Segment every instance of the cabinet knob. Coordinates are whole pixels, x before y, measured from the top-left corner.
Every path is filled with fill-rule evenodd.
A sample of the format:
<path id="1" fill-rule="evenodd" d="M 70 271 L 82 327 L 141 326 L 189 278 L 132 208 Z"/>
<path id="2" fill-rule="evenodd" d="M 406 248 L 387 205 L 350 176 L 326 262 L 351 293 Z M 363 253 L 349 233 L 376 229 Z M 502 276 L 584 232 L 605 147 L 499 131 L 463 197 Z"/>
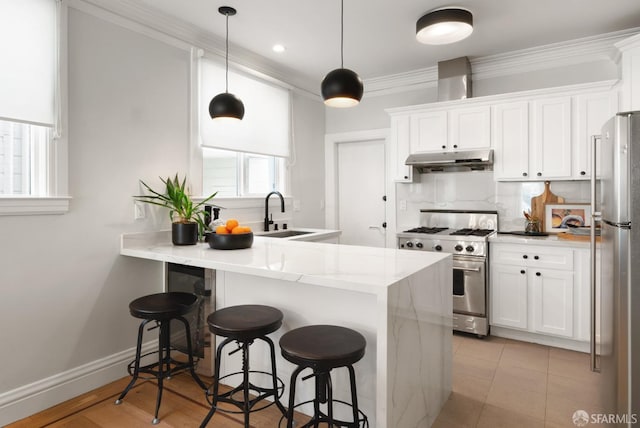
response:
<path id="1" fill-rule="evenodd" d="M 536 272 L 536 276 L 541 276 L 541 273 L 540 272 Z"/>
<path id="2" fill-rule="evenodd" d="M 453 146 L 454 148 L 458 148 L 457 144 L 454 144 Z"/>
<path id="3" fill-rule="evenodd" d="M 539 256 L 535 255 L 537 256 L 534 256 L 535 261 L 536 260 L 539 260 Z"/>
<path id="4" fill-rule="evenodd" d="M 543 173 L 539 172 L 536 174 L 538 177 L 542 176 L 542 174 Z"/>
<path id="5" fill-rule="evenodd" d="M 444 145 L 442 145 L 442 149 L 445 149 L 447 147 Z"/>
<path id="6" fill-rule="evenodd" d="M 409 177 L 405 175 L 404 178 L 404 179 L 408 179 Z"/>
<path id="7" fill-rule="evenodd" d="M 586 172 L 584 171 L 580 171 L 580 175 L 584 176 L 585 174 L 586 176 Z"/>
<path id="8" fill-rule="evenodd" d="M 525 274 L 527 272 L 525 270 L 521 270 L 520 272 L 521 274 Z"/>
<path id="9" fill-rule="evenodd" d="M 522 176 L 526 177 L 528 175 L 525 171 L 524 173 L 523 171 Z"/>
<path id="10" fill-rule="evenodd" d="M 523 255 L 523 259 L 528 259 L 528 255 Z"/>

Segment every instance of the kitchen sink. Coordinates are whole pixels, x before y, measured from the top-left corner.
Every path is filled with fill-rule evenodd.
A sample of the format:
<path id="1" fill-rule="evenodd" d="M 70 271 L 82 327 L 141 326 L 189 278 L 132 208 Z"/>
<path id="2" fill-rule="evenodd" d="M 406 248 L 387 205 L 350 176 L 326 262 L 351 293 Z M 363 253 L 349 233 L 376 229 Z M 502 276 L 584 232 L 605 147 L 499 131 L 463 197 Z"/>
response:
<path id="1" fill-rule="evenodd" d="M 283 230 L 281 231 L 277 231 L 260 233 L 259 235 L 261 236 L 279 238 L 285 238 L 313 233 L 314 232 L 305 231 L 287 230 Z"/>

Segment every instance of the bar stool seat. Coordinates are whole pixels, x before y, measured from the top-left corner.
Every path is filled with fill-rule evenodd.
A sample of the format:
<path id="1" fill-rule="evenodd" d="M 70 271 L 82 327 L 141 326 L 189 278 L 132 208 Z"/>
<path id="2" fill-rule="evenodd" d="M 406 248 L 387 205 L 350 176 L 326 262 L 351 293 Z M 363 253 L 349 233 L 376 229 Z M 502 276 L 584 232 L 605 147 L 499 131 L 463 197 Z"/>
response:
<path id="1" fill-rule="evenodd" d="M 207 399 L 211 405 L 211 409 L 201 424 L 201 428 L 205 427 L 217 410 L 229 413 L 244 413 L 244 427 L 249 428 L 250 413 L 261 410 L 275 404 L 284 415 L 286 410 L 279 400 L 284 391 L 284 383 L 276 376 L 275 353 L 275 348 L 273 343 L 267 335 L 276 331 L 282 326 L 283 316 L 281 311 L 273 307 L 262 305 L 238 305 L 217 310 L 208 316 L 207 321 L 211 333 L 227 338 L 217 346 L 213 383 L 206 392 Z M 249 347 L 256 340 L 261 340 L 269 346 L 271 362 L 271 373 L 250 370 L 249 363 Z M 242 350 L 242 370 L 220 377 L 220 364 L 224 347 L 234 341 L 237 346 L 229 355 Z M 219 393 L 220 381 L 226 378 L 242 375 L 242 382 L 225 393 Z M 271 376 L 271 386 L 259 386 L 250 381 L 250 374 L 259 374 Z M 241 410 L 235 411 L 218 407 L 219 403 L 229 403 Z M 262 401 L 269 397 L 273 397 L 273 401 Z M 242 395 L 241 399 L 237 399 L 235 395 Z M 253 393 L 254 398 L 250 398 L 249 393 Z M 262 403 L 258 408 L 258 403 Z"/>
<path id="2" fill-rule="evenodd" d="M 315 426 L 322 422 L 327 423 L 331 427 L 337 426 L 355 428 L 362 426 L 369 427 L 367 416 L 358 409 L 354 365 L 365 355 L 366 341 L 363 335 L 356 331 L 345 327 L 329 325 L 312 325 L 291 330 L 282 336 L 279 342 L 283 358 L 298 366 L 291 375 L 288 412 L 286 416 L 288 428 L 293 427 L 293 416 L 295 408 L 313 401 L 314 407 L 314 416 L 300 428 Z M 331 370 L 341 367 L 346 367 L 349 373 L 351 393 L 351 403 L 333 399 L 333 393 L 330 375 Z M 307 368 L 312 370 L 314 374 L 303 377 L 303 380 L 313 377 L 316 383 L 314 399 L 295 405 L 295 386 L 298 375 Z M 352 407 L 352 421 L 339 420 L 333 417 L 333 405 L 334 401 Z M 326 412 L 321 411 L 320 403 L 326 404 Z"/>
<path id="3" fill-rule="evenodd" d="M 158 390 L 154 417 L 152 424 L 159 423 L 158 414 L 162 396 L 163 386 L 163 380 L 169 378 L 179 372 L 187 370 L 202 389 L 206 391 L 206 386 L 194 371 L 195 365 L 193 359 L 189 322 L 183 317 L 198 305 L 198 297 L 194 294 L 182 292 L 167 292 L 143 296 L 132 301 L 129 305 L 131 316 L 144 320 L 139 325 L 135 359 L 128 366 L 128 371 L 132 378 L 115 403 L 120 404 L 129 391 L 140 377 L 141 373 L 151 375 L 145 379 L 156 379 L 158 383 Z M 184 362 L 171 359 L 170 330 L 170 320 L 176 320 L 184 324 L 187 347 L 188 362 Z M 158 350 L 142 355 L 141 350 L 145 326 L 151 322 L 155 324 L 148 330 L 159 327 L 159 343 Z M 141 358 L 158 353 L 158 361 L 141 367 Z"/>

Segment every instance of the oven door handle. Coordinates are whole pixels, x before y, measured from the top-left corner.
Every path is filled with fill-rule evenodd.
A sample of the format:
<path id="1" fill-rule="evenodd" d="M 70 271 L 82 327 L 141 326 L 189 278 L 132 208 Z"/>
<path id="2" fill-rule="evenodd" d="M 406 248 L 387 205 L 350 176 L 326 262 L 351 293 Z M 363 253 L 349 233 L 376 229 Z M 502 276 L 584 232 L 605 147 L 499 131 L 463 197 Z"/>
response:
<path id="1" fill-rule="evenodd" d="M 480 272 L 481 270 L 481 268 L 476 268 L 458 267 L 454 266 L 453 269 L 461 270 L 463 271 L 476 272 Z"/>

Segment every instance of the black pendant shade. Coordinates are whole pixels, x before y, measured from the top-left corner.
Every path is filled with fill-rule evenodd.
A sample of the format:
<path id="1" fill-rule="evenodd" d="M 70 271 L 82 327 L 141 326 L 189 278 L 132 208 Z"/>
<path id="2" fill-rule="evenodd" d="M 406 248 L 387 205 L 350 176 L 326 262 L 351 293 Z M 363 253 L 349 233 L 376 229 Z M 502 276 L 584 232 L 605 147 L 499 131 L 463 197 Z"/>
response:
<path id="1" fill-rule="evenodd" d="M 356 105 L 362 99 L 364 88 L 361 78 L 352 70 L 344 68 L 339 68 L 328 73 L 323 80 L 321 86 L 321 92 L 325 104 L 332 107 L 350 107 Z"/>
<path id="2" fill-rule="evenodd" d="M 241 120 L 244 116 L 245 109 L 241 100 L 231 93 L 226 92 L 216 95 L 209 104 L 209 111 L 211 118 L 215 119 L 218 118 L 232 118 Z"/>
<path id="3" fill-rule="evenodd" d="M 332 107 L 344 108 L 354 106 L 358 104 L 362 98 L 364 89 L 363 82 L 356 72 L 349 69 L 344 68 L 344 0 L 341 0 L 341 67 L 330 72 L 326 75 L 321 84 L 321 92 L 325 105 Z"/>
<path id="4" fill-rule="evenodd" d="M 212 119 L 220 119 L 225 118 L 243 120 L 245 110 L 242 101 L 233 94 L 228 92 L 228 54 L 229 50 L 228 45 L 228 17 L 236 14 L 236 10 L 234 8 L 227 6 L 223 6 L 218 9 L 218 12 L 226 16 L 226 46 L 225 69 L 225 92 L 217 95 L 212 99 L 209 105 L 209 112 Z"/>

